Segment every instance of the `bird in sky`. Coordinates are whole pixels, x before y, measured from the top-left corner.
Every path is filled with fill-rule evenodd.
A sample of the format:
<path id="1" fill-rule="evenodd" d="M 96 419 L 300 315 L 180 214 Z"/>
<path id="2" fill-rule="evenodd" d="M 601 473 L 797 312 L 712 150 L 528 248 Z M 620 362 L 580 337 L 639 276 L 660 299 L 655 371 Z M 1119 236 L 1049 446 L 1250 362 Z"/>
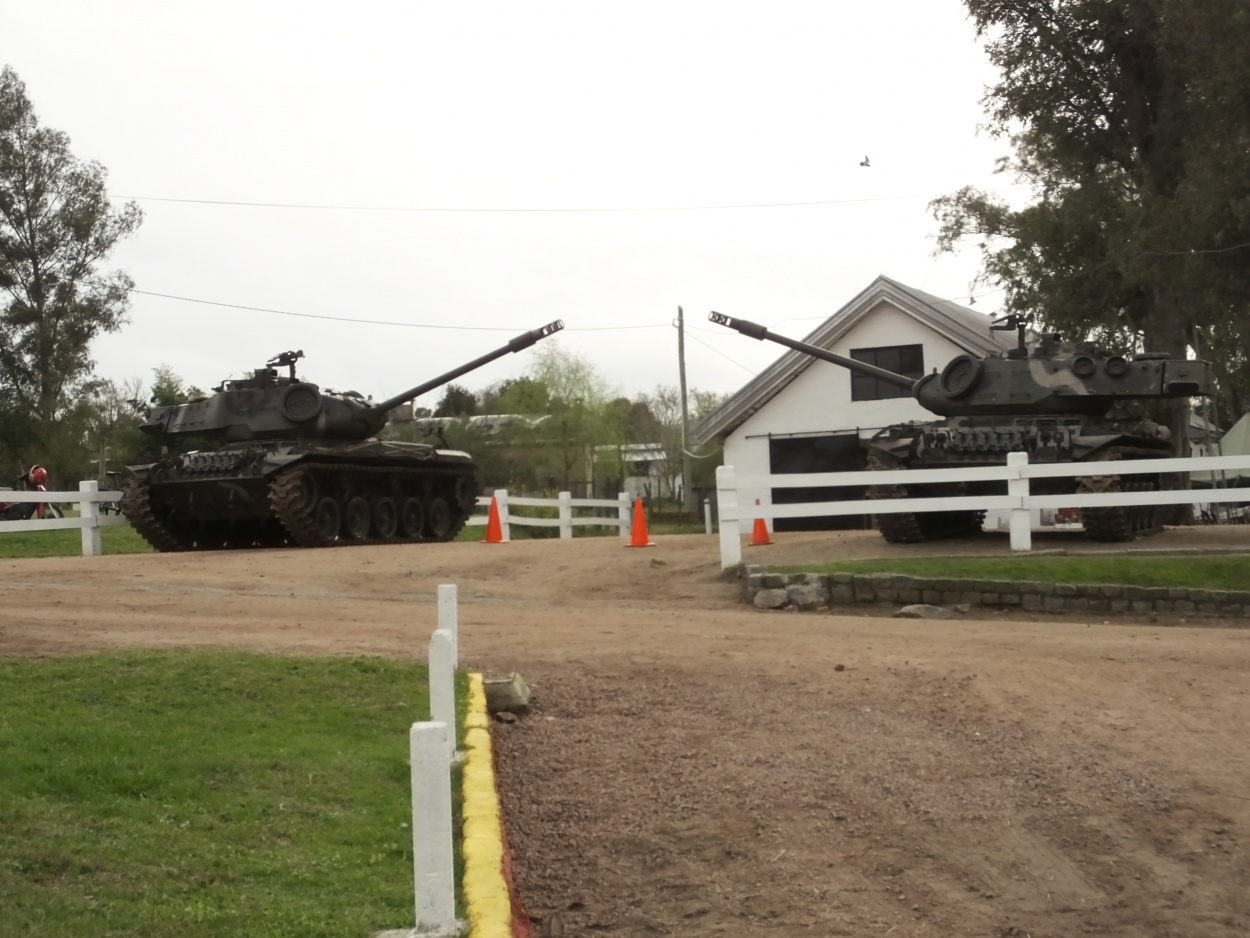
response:
<path id="1" fill-rule="evenodd" d="M 866 155 L 862 161 L 858 164 L 862 167 L 870 167 L 869 157 Z"/>

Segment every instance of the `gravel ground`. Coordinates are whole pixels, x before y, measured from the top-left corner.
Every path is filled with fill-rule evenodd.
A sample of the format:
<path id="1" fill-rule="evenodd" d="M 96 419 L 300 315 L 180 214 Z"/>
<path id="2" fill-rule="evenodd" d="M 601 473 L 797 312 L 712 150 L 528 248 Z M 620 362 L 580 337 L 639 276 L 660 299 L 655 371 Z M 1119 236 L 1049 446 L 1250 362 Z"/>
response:
<path id="1" fill-rule="evenodd" d="M 126 647 L 243 647 L 285 653 L 421 656 L 434 622 L 437 584 L 459 584 L 462 664 L 493 673 L 520 671 L 536 690 L 536 711 L 516 724 L 496 724 L 498 766 L 519 888 L 532 916 L 561 912 L 569 935 L 777 935 L 1160 936 L 1230 938 L 1250 932 L 1250 866 L 1238 843 L 1250 837 L 1248 717 L 1250 630 L 1132 619 L 1068 621 L 1040 614 L 927 622 L 859 615 L 759 612 L 740 603 L 738 585 L 720 575 L 714 537 L 656 537 L 657 547 L 633 551 L 610 539 L 1 562 L 0 655 L 47 655 Z M 764 563 L 899 553 L 869 532 L 782 535 L 760 553 Z M 1247 549 L 1248 529 L 1167 531 L 1139 549 Z M 1005 549 L 1005 538 L 942 546 L 944 552 L 990 553 Z M 1092 547 L 1070 537 L 1046 547 L 1076 551 Z"/>

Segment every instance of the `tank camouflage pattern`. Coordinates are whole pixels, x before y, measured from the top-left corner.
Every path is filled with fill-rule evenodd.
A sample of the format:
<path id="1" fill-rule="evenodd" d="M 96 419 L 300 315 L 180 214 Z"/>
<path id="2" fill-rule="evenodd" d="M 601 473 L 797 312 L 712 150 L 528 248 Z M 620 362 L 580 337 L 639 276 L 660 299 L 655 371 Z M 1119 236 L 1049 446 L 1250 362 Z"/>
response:
<path id="1" fill-rule="evenodd" d="M 1164 458 L 1173 454 L 1168 428 L 1148 418 L 1111 416 L 1111 411 L 1124 402 L 1176 399 L 1209 395 L 1213 384 L 1208 362 L 1174 358 L 1165 353 L 1141 353 L 1130 358 L 1109 352 L 1090 342 L 1068 343 L 1055 334 L 1041 334 L 1031 346 L 1025 341 L 1029 318 L 1011 314 L 993 323 L 992 329 L 1018 331 L 1017 346 L 1001 354 L 980 358 L 966 354 L 957 355 L 942 370 L 914 379 L 776 334 L 758 324 L 712 312 L 709 319 L 758 340 L 767 340 L 907 390 L 920 404 L 943 420 L 898 424 L 881 429 L 867 443 L 866 463 L 873 469 L 952 468 L 1004 464 L 1008 452 L 1026 452 L 1033 463 L 1108 462 L 1107 475 L 1033 480 L 1033 489 L 1040 494 L 1155 489 L 1169 483 L 1161 474 L 1115 475 L 1113 462 L 1120 459 Z M 906 543 L 979 531 L 985 515 L 981 511 L 881 514 L 875 520 L 886 541 Z M 1102 541 L 1127 540 L 1160 527 L 1162 515 L 1154 506 L 1087 508 L 1081 514 L 1087 534 Z M 867 498 L 935 497 L 1000 493 L 1004 483 L 972 482 L 869 487 Z"/>
<path id="2" fill-rule="evenodd" d="M 153 463 L 130 466 L 121 508 L 135 529 L 157 550 L 170 551 L 437 541 L 454 539 L 475 506 L 478 486 L 475 462 L 468 454 L 428 444 L 377 440 L 391 410 L 507 354 L 521 351 L 565 327 L 559 320 L 520 335 L 494 351 L 377 404 L 354 392 L 333 392 L 296 377 L 296 365 L 303 351 L 282 352 L 246 378 L 224 381 L 211 396 L 184 404 L 153 408 L 139 429 L 169 445 L 188 439 L 221 443 L 210 448 L 166 456 Z"/>

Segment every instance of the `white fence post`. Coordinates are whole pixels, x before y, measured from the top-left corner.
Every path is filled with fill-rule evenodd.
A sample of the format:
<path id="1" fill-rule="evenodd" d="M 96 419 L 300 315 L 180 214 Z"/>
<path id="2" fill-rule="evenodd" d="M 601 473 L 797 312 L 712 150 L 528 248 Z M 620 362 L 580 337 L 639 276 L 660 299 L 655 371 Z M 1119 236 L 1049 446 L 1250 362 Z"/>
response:
<path id="1" fill-rule="evenodd" d="M 497 489 L 494 494 L 496 500 L 500 518 L 502 538 L 503 542 L 510 542 L 510 533 L 508 499 L 508 494 L 506 489 Z"/>
<path id="2" fill-rule="evenodd" d="M 410 732 L 412 819 L 416 930 L 446 936 L 455 934 L 454 883 L 452 837 L 451 782 L 447 738 L 450 727 L 442 722 L 413 723 Z"/>
<path id="3" fill-rule="evenodd" d="M 716 469 L 716 479 L 718 498 L 718 520 L 722 571 L 738 567 L 742 560 L 742 550 L 738 524 L 738 496 L 733 466 L 721 466 Z"/>
<path id="4" fill-rule="evenodd" d="M 458 599 L 457 586 L 453 584 L 443 584 L 438 586 L 437 595 L 438 619 L 438 630 L 449 632 L 451 641 L 451 662 L 453 669 L 459 666 L 458 651 L 458 612 L 457 605 Z"/>
<path id="5" fill-rule="evenodd" d="M 79 502 L 80 516 L 82 520 L 81 537 L 82 552 L 83 556 L 99 556 L 102 552 L 101 531 L 97 525 L 98 505 L 93 501 L 85 499 Z M 94 480 L 80 481 L 79 486 L 79 492 L 95 494 L 99 491 L 98 481 Z"/>
<path id="6" fill-rule="evenodd" d="M 710 499 L 703 499 L 703 510 L 705 525 L 705 533 L 709 535 L 712 533 L 712 520 Z"/>
<path id="7" fill-rule="evenodd" d="M 454 728 L 456 724 L 455 708 L 454 671 L 452 663 L 452 644 L 450 634 L 440 628 L 431 635 L 428 651 L 428 666 L 431 718 L 433 722 L 445 724 L 449 729 L 447 736 L 448 757 L 453 759 L 455 752 L 455 735 Z"/>
<path id="8" fill-rule="evenodd" d="M 1029 479 L 1021 474 L 1021 468 L 1028 465 L 1028 454 L 1024 452 L 1009 452 L 1007 456 L 1007 464 L 1010 474 L 1007 481 L 1008 495 L 1020 497 L 1019 506 L 1010 508 L 1009 525 L 1010 548 L 1014 551 L 1031 551 L 1031 512 L 1027 505 L 1027 499 L 1030 493 Z"/>
<path id="9" fill-rule="evenodd" d="M 618 515 L 620 523 L 619 532 L 619 537 L 621 541 L 626 542 L 630 540 L 631 517 L 630 508 L 630 501 L 627 493 L 623 492 L 618 494 Z"/>
<path id="10" fill-rule="evenodd" d="M 569 539 L 573 537 L 572 513 L 572 498 L 570 492 L 559 492 L 558 497 L 558 504 L 560 527 L 560 539 Z"/>

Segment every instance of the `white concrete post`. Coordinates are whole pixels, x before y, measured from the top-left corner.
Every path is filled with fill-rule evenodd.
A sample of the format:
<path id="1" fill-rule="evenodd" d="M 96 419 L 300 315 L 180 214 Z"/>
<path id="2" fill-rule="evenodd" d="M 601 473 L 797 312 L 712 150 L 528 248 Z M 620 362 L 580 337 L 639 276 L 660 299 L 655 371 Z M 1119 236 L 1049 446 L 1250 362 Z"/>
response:
<path id="1" fill-rule="evenodd" d="M 79 502 L 80 516 L 82 520 L 81 534 L 82 556 L 97 556 L 102 554 L 102 543 L 100 529 L 97 525 L 98 506 L 96 502 L 85 499 Z M 91 480 L 79 482 L 79 491 L 83 493 L 98 493 L 98 481 Z"/>
<path id="2" fill-rule="evenodd" d="M 448 725 L 440 722 L 413 723 L 410 732 L 412 819 L 416 930 L 441 935 L 455 934 L 454 882 L 452 837 L 451 782 L 447 741 Z"/>
<path id="3" fill-rule="evenodd" d="M 438 617 L 438 630 L 449 632 L 451 640 L 451 661 L 453 669 L 459 666 L 458 651 L 458 599 L 457 586 L 453 584 L 443 584 L 438 586 L 437 595 Z"/>
<path id="4" fill-rule="evenodd" d="M 561 539 L 571 539 L 573 535 L 571 493 L 567 492 L 558 492 L 558 504 L 560 525 L 559 530 Z"/>
<path id="5" fill-rule="evenodd" d="M 630 541 L 631 525 L 630 499 L 627 493 L 621 491 L 618 496 L 619 537 L 621 541 L 626 542 Z"/>
<path id="6" fill-rule="evenodd" d="M 508 497 L 506 489 L 497 489 L 494 494 L 497 503 L 501 525 L 502 542 L 510 542 L 509 508 L 508 507 Z"/>
<path id="7" fill-rule="evenodd" d="M 1008 495 L 1020 497 L 1020 503 L 1010 509 L 1009 532 L 1010 546 L 1013 551 L 1031 551 L 1031 513 L 1024 503 L 1030 493 L 1029 479 L 1020 473 L 1020 468 L 1028 465 L 1028 454 L 1024 452 L 1012 452 L 1007 455 L 1007 464 L 1010 470 L 1015 470 L 1007 479 Z"/>
<path id="8" fill-rule="evenodd" d="M 712 520 L 710 499 L 705 498 L 703 502 L 703 509 L 705 525 L 705 533 L 709 535 L 712 533 Z"/>
<path id="9" fill-rule="evenodd" d="M 716 478 L 719 516 L 718 521 L 722 570 L 726 570 L 737 567 L 742 561 L 741 537 L 739 532 L 738 499 L 734 470 L 732 466 L 721 466 L 716 469 Z"/>
<path id="10" fill-rule="evenodd" d="M 452 647 L 449 633 L 440 629 L 431 634 L 428 651 L 428 663 L 431 718 L 433 722 L 442 723 L 449 727 L 447 742 L 449 759 L 455 756 L 455 735 L 454 728 L 456 724 L 454 681 L 454 669 L 452 663 Z"/>

